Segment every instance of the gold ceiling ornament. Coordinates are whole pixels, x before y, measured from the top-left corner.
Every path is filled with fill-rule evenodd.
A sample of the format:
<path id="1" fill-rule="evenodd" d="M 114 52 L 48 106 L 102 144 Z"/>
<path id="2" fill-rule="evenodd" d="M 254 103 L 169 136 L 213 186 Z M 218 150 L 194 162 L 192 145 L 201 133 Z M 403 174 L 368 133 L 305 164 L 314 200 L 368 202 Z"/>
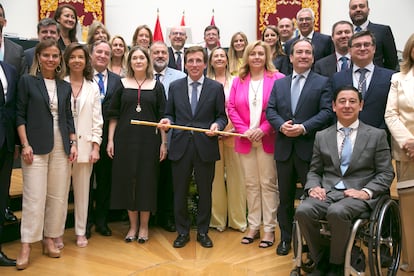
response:
<path id="1" fill-rule="evenodd" d="M 42 19 L 48 17 L 50 17 L 50 13 L 55 11 L 57 9 L 58 5 L 58 0 L 40 0 L 40 5 L 39 18 Z"/>
<path id="2" fill-rule="evenodd" d="M 94 20 L 96 20 L 102 22 L 102 18 L 103 14 L 102 13 L 102 1 L 100 0 L 84 0 L 84 11 L 93 14 Z"/>

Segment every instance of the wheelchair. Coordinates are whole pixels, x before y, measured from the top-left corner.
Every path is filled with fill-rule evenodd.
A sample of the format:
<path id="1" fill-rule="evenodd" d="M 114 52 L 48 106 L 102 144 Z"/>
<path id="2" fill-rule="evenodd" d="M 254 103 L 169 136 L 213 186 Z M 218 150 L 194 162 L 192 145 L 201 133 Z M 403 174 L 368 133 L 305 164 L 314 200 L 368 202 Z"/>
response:
<path id="1" fill-rule="evenodd" d="M 348 241 L 345 257 L 344 272 L 344 276 L 355 275 L 366 275 L 366 255 L 367 253 L 369 270 L 371 276 L 396 275 L 398 270 L 401 252 L 401 227 L 399 209 L 398 203 L 391 199 L 389 195 L 383 195 L 373 211 L 364 213 L 354 221 L 350 237 Z M 299 223 L 295 220 L 293 224 L 293 237 L 294 267 L 290 274 L 292 276 L 297 276 L 302 275 L 301 271 L 309 273 L 314 269 L 315 265 L 311 258 L 305 241 L 301 234 Z M 329 226 L 326 220 L 320 220 L 320 233 L 325 240 L 326 237 L 327 246 L 329 246 L 330 231 Z"/>

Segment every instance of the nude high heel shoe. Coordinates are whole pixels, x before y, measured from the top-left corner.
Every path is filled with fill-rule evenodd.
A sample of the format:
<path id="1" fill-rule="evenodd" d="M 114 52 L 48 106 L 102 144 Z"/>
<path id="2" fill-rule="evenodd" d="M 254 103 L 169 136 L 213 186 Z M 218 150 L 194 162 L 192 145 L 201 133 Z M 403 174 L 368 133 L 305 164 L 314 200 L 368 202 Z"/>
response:
<path id="1" fill-rule="evenodd" d="M 18 270 L 22 270 L 26 269 L 29 265 L 29 261 L 30 253 L 31 249 L 30 244 L 22 244 L 22 247 L 19 256 L 17 257 L 16 264 L 16 269 Z"/>
<path id="2" fill-rule="evenodd" d="M 61 253 L 60 250 L 56 248 L 54 243 L 53 239 L 49 238 L 44 238 L 43 243 L 42 241 L 43 254 L 46 255 L 51 258 L 59 258 Z"/>

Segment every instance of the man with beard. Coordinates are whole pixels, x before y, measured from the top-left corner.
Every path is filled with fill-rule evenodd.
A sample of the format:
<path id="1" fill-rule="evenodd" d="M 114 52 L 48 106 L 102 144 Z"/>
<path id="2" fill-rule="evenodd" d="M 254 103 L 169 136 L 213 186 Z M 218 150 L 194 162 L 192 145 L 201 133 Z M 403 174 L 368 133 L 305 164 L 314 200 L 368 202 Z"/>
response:
<path id="1" fill-rule="evenodd" d="M 394 38 L 390 27 L 386 25 L 376 24 L 373 23 L 368 20 L 369 11 L 368 0 L 350 0 L 349 5 L 349 15 L 354 25 L 354 31 L 357 32 L 368 30 L 374 34 L 376 42 L 376 49 L 374 59 L 374 64 L 383 67 L 393 70 L 395 70 L 398 64 L 398 60 L 396 47 Z"/>
<path id="2" fill-rule="evenodd" d="M 158 185 L 157 221 L 158 225 L 170 232 L 176 232 L 174 217 L 173 186 L 172 182 L 171 161 L 167 158 L 160 163 L 160 177 Z M 174 69 L 167 66 L 169 59 L 169 50 L 166 44 L 160 41 L 155 41 L 150 48 L 150 54 L 154 69 L 154 77 L 163 84 L 167 100 L 168 98 L 168 91 L 170 83 L 178 79 L 186 77 L 186 74 L 180 71 Z M 172 131 L 168 132 L 167 141 L 170 141 Z M 172 29 L 172 32 L 179 32 L 177 30 Z"/>
<path id="3" fill-rule="evenodd" d="M 351 23 L 347 21 L 338 21 L 333 25 L 332 30 L 332 38 L 335 48 L 335 53 L 328 56 L 317 61 L 314 66 L 314 71 L 324 76 L 331 77 L 335 73 L 349 68 L 350 64 L 350 56 L 349 51 L 348 42 L 350 38 L 353 34 L 353 27 Z"/>

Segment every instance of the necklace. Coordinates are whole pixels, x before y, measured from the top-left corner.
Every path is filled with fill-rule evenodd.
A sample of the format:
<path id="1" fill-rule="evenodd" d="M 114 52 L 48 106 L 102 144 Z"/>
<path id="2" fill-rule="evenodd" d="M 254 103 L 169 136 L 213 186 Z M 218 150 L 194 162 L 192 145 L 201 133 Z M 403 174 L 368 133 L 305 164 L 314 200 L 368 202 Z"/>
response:
<path id="1" fill-rule="evenodd" d="M 134 75 L 134 78 L 138 86 L 138 97 L 136 110 L 138 113 L 141 112 L 142 109 L 140 104 L 141 98 L 141 88 L 145 81 L 146 81 L 146 77 L 140 84 Z"/>
<path id="2" fill-rule="evenodd" d="M 84 81 L 83 79 L 80 87 L 77 93 L 76 94 L 73 92 L 74 90 L 72 89 L 72 95 L 74 100 L 73 111 L 73 116 L 76 117 L 77 117 L 78 113 L 77 115 L 77 101 L 80 94 L 83 86 Z M 73 86 L 73 83 L 72 84 Z"/>
<path id="3" fill-rule="evenodd" d="M 52 112 L 55 106 L 54 104 L 55 98 L 57 94 L 57 86 L 55 81 L 53 80 L 51 80 L 45 79 L 45 83 L 48 83 L 48 85 L 46 85 L 49 98 L 49 103 L 50 111 Z"/>
<path id="4" fill-rule="evenodd" d="M 252 101 L 253 106 L 256 106 L 257 102 L 257 94 L 263 80 L 264 79 L 260 79 L 256 88 L 253 87 L 253 82 L 251 79 L 250 83 L 250 87 L 254 94 L 253 103 Z"/>

